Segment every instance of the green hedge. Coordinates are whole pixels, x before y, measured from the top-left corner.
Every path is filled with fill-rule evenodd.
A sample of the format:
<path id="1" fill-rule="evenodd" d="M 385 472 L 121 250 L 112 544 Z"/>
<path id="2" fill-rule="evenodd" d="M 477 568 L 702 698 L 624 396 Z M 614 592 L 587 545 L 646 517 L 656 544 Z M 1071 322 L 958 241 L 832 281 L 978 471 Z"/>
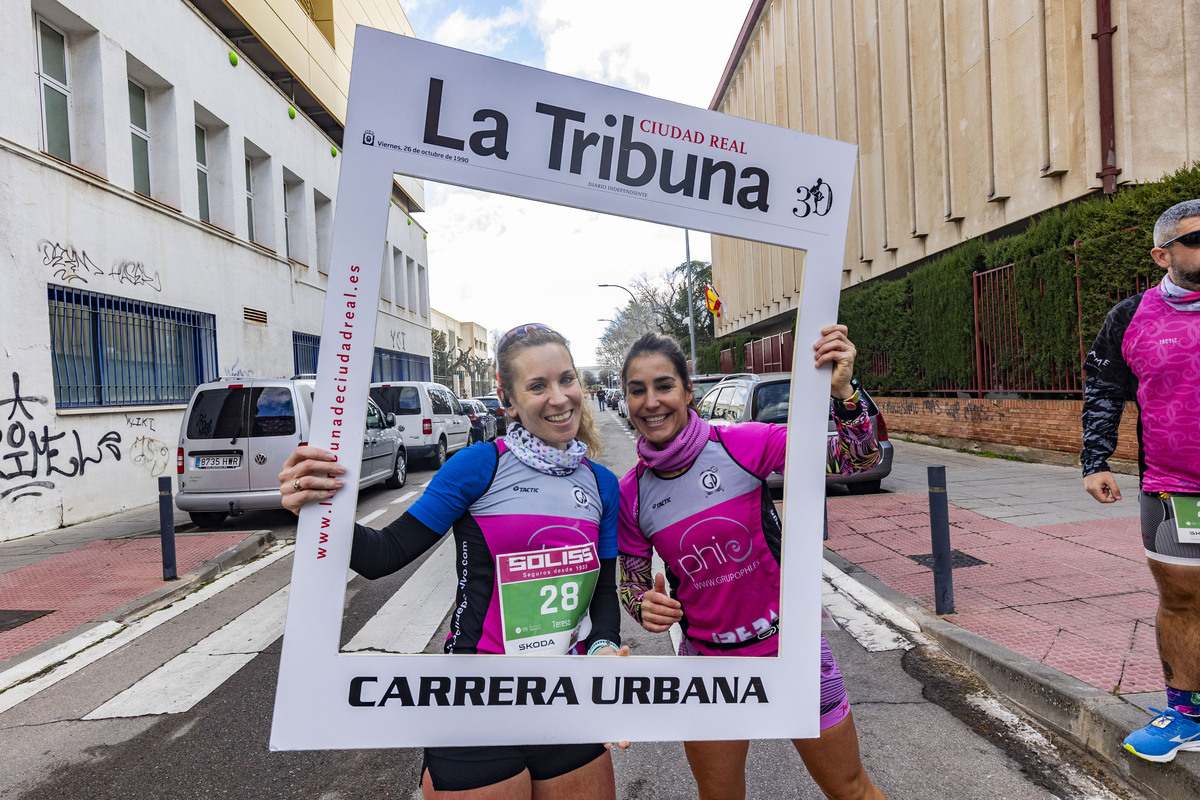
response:
<path id="1" fill-rule="evenodd" d="M 1021 347 L 1002 347 L 993 354 L 1001 386 L 1012 375 L 1030 376 L 1041 389 L 1058 386 L 1080 372 L 1080 346 L 1089 347 L 1108 310 L 1118 300 L 1157 282 L 1164 272 L 1150 260 L 1153 221 L 1172 204 L 1200 196 L 1200 166 L 1194 166 L 1155 183 L 1126 187 L 1114 195 L 1088 197 L 1041 215 L 1021 234 L 991 241 L 970 240 L 897 279 L 880 278 L 842 292 L 839 320 L 848 327 L 859 353 L 855 372 L 866 387 L 880 393 L 918 393 L 942 391 L 953 385 L 968 392 L 976 387 L 975 320 L 972 274 L 1012 264 L 1017 326 L 1021 333 Z M 981 326 L 1004 325 L 1010 327 L 1010 320 L 981 319 Z M 985 374 L 985 385 L 994 385 L 998 376 Z"/>

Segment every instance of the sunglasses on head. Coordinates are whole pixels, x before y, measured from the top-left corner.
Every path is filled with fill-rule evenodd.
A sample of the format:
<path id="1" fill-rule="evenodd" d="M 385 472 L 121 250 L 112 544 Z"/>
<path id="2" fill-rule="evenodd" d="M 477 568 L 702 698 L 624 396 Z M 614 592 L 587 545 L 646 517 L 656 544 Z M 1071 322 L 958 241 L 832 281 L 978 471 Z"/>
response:
<path id="1" fill-rule="evenodd" d="M 525 337 L 529 333 L 535 331 L 540 331 L 558 335 L 557 332 L 548 326 L 538 323 L 531 323 L 518 326 L 511 329 L 502 336 L 497 344 L 496 351 L 497 356 L 511 343 Z"/>
<path id="2" fill-rule="evenodd" d="M 1165 248 L 1174 243 L 1180 243 L 1187 247 L 1192 248 L 1200 247 L 1200 230 L 1195 230 L 1190 232 L 1182 234 L 1163 243 L 1159 248 Z"/>

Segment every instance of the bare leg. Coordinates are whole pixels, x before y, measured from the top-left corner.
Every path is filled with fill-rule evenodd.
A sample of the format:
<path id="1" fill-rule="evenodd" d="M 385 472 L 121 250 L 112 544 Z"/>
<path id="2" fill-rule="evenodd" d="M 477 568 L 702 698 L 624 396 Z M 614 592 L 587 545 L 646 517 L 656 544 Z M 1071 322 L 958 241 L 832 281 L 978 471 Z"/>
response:
<path id="1" fill-rule="evenodd" d="M 511 778 L 492 785 L 461 791 L 439 791 L 434 788 L 428 770 L 423 771 L 421 787 L 425 800 L 528 800 L 531 796 L 531 780 L 527 770 Z"/>
<path id="2" fill-rule="evenodd" d="M 745 769 L 749 741 L 703 741 L 683 743 L 690 767 L 697 784 L 699 800 L 743 800 L 746 796 Z"/>
<path id="3" fill-rule="evenodd" d="M 548 780 L 532 781 L 532 800 L 615 800 L 615 780 L 610 752 L 606 751 L 603 755 L 572 771 Z"/>
<path id="4" fill-rule="evenodd" d="M 1200 566 L 1186 566 L 1149 559 L 1148 562 L 1159 592 L 1159 604 L 1156 621 L 1159 652 L 1163 667 L 1166 684 L 1172 688 L 1187 691 L 1200 691 Z"/>
<path id="5" fill-rule="evenodd" d="M 852 715 L 848 715 L 845 719 L 833 726 L 822 731 L 819 738 L 793 740 L 794 745 L 813 779 L 829 800 L 886 800 L 883 792 L 871 782 L 861 762 L 856 730 Z"/>

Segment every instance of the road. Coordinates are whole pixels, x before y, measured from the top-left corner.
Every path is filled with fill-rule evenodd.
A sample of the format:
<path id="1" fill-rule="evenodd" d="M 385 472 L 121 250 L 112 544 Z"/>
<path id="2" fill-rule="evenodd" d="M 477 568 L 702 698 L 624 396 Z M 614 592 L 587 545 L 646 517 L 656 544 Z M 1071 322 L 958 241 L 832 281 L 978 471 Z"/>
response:
<path id="1" fill-rule="evenodd" d="M 62 665 L 58 680 L 27 696 L 0 694 L 0 746 L 4 753 L 0 798 L 26 800 L 161 798 L 205 800 L 209 798 L 418 798 L 419 750 L 270 752 L 267 746 L 291 561 L 290 546 L 285 544 L 256 562 L 233 572 L 193 595 L 132 625 L 122 636 L 95 649 L 84 666 Z M 865 762 L 872 777 L 892 798 L 1107 799 L 1138 797 L 1104 777 L 1095 766 L 1005 705 L 989 688 L 900 621 L 886 621 L 881 600 L 839 590 L 841 575 L 827 566 L 824 595 L 826 635 L 846 677 Z M 348 584 L 342 650 L 438 651 L 453 590 L 437 548 L 401 572 L 372 583 L 356 577 Z M 619 797 L 671 800 L 696 796 L 679 743 L 640 743 L 614 754 Z M 821 798 L 789 742 L 754 742 L 747 776 L 751 798 Z M 434 473 L 414 467 L 401 490 L 368 489 L 359 497 L 358 518 L 380 527 L 404 512 Z M 606 450 L 599 460 L 621 475 L 636 462 L 633 438 L 615 411 L 597 415 Z M 260 512 L 229 521 L 230 529 L 272 529 L 282 539 L 295 527 L 289 514 Z M 669 654 L 669 637 L 645 633 L 626 619 L 622 635 L 635 654 Z"/>

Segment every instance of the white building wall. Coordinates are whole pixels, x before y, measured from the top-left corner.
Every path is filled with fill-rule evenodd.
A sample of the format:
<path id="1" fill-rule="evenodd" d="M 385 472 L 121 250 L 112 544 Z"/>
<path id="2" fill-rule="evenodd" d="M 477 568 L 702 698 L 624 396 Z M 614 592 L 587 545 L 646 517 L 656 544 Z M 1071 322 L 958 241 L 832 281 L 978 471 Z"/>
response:
<path id="1" fill-rule="evenodd" d="M 47 293 L 50 284 L 215 315 L 218 367 L 220 374 L 271 377 L 293 374 L 292 332 L 320 333 L 326 277 L 316 254 L 327 253 L 332 213 L 318 224 L 313 192 L 335 200 L 340 156 L 332 155 L 330 140 L 301 114 L 289 118 L 289 101 L 246 60 L 230 65 L 231 44 L 188 4 L 171 0 L 145 4 L 84 0 L 7 0 L 0 4 L 0 70 L 9 78 L 0 84 L 0 286 L 5 300 L 0 319 L 0 541 L 156 501 L 156 477 L 174 474 L 183 404 L 56 409 Z M 73 107 L 72 165 L 42 153 L 35 12 L 67 32 Z M 149 92 L 152 151 L 152 200 L 134 193 L 127 84 L 132 71 Z M 429 316 L 381 300 L 376 346 L 429 358 Z M 256 191 L 255 216 L 261 244 L 249 243 L 243 172 L 247 140 L 269 155 Z M 199 220 L 193 125 L 199 120 L 208 124 L 211 225 Z M 387 243 L 427 269 L 424 232 L 394 207 Z M 285 172 L 303 187 L 288 196 L 299 261 L 284 257 L 283 193 Z M 243 320 L 244 306 L 266 313 L 266 325 Z"/>

